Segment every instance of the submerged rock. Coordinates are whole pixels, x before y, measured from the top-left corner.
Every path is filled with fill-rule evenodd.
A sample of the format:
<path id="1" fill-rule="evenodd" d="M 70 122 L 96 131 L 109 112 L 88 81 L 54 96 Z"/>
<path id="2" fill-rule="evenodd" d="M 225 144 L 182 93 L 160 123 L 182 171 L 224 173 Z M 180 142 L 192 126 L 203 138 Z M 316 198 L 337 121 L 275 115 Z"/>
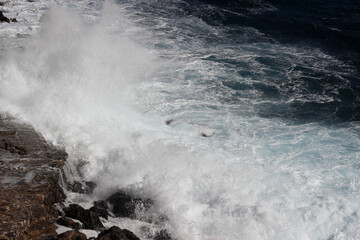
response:
<path id="1" fill-rule="evenodd" d="M 126 194 L 127 193 L 121 192 L 117 192 L 109 197 L 107 200 L 113 205 L 113 212 L 115 216 L 120 217 L 137 218 L 137 214 L 141 212 L 145 212 L 148 209 L 154 204 L 153 200 L 149 199 L 145 199 L 135 198 Z"/>
<path id="2" fill-rule="evenodd" d="M 87 240 L 87 236 L 83 233 L 79 232 L 75 230 L 71 230 L 66 232 L 65 232 L 59 235 L 58 236 L 56 239 L 61 240 Z"/>
<path id="3" fill-rule="evenodd" d="M 135 234 L 130 231 L 125 229 L 123 230 L 116 226 L 114 226 L 102 232 L 98 235 L 97 240 L 140 240 Z"/>
<path id="4" fill-rule="evenodd" d="M 64 209 L 65 213 L 66 216 L 72 218 L 77 219 L 83 223 L 85 229 L 102 230 L 106 229 L 105 228 L 101 222 L 99 218 L 99 214 L 90 210 L 86 210 L 80 206 L 76 204 L 70 204 L 69 206 Z"/>

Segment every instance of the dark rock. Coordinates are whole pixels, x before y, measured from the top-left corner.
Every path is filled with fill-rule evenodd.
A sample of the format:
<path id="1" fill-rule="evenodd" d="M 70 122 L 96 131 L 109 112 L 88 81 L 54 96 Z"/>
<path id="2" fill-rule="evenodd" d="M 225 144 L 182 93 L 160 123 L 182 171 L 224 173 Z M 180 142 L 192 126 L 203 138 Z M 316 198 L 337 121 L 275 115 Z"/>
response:
<path id="1" fill-rule="evenodd" d="M 127 239 L 132 240 L 140 240 L 134 233 L 126 229 L 123 229 L 122 231 L 125 235 Z"/>
<path id="2" fill-rule="evenodd" d="M 0 239 L 48 239 L 52 237 L 57 236 L 55 223 L 58 217 L 58 213 L 54 204 L 61 202 L 66 198 L 59 183 L 62 168 L 65 163 L 67 155 L 47 142 L 30 126 L 13 122 L 10 118 L 0 118 L 0 125 L 0 211 Z M 53 158 L 49 158 L 47 154 L 53 152 L 60 157 Z"/>
<path id="3" fill-rule="evenodd" d="M 25 146 L 15 143 L 8 139 L 2 139 L 2 142 L 0 144 L 0 148 L 1 148 L 10 152 L 11 153 L 15 153 L 21 155 L 25 155 L 29 152 L 28 151 Z"/>
<path id="4" fill-rule="evenodd" d="M 136 213 L 139 212 L 144 212 L 148 209 L 154 204 L 153 200 L 149 199 L 144 200 L 138 198 L 134 198 L 122 192 L 117 192 L 109 197 L 107 200 L 113 205 L 113 212 L 117 217 L 121 217 L 136 218 Z"/>
<path id="5" fill-rule="evenodd" d="M 10 23 L 10 20 L 6 17 L 3 15 L 2 11 L 0 11 L 0 22 L 6 22 Z"/>
<path id="6" fill-rule="evenodd" d="M 77 231 L 75 230 L 71 230 L 66 232 L 65 232 L 59 235 L 58 235 L 56 239 L 61 240 L 87 240 L 87 238 L 85 234 Z"/>
<path id="7" fill-rule="evenodd" d="M 81 224 L 72 220 L 72 219 L 65 217 L 60 217 L 57 221 L 57 223 L 66 227 L 67 227 L 77 230 L 81 228 Z"/>
<path id="8" fill-rule="evenodd" d="M 98 186 L 97 185 L 95 182 L 91 181 L 85 181 L 85 193 L 88 194 L 92 194 L 94 189 Z"/>
<path id="9" fill-rule="evenodd" d="M 114 226 L 102 232 L 98 235 L 97 240 L 140 240 L 135 234 L 130 231 L 125 229 L 123 230 L 116 226 Z"/>
<path id="10" fill-rule="evenodd" d="M 210 136 L 204 133 L 199 134 L 203 137 L 208 137 Z"/>
<path id="11" fill-rule="evenodd" d="M 76 181 L 68 185 L 68 188 L 73 192 L 75 192 L 83 194 L 92 194 L 93 190 L 97 187 L 96 183 L 89 181 L 81 183 L 81 182 Z"/>
<path id="12" fill-rule="evenodd" d="M 10 22 L 18 22 L 16 18 L 9 19 L 12 21 Z"/>
<path id="13" fill-rule="evenodd" d="M 94 206 L 90 208 L 90 211 L 96 212 L 99 216 L 104 218 L 107 219 L 108 219 L 108 210 L 107 212 L 108 207 L 108 203 L 105 201 L 95 201 L 94 204 Z"/>
<path id="14" fill-rule="evenodd" d="M 83 185 L 82 184 L 82 183 L 76 181 L 74 182 L 70 184 L 69 183 L 69 188 L 72 192 L 81 193 L 85 193 L 85 189 Z"/>
<path id="15" fill-rule="evenodd" d="M 84 225 L 84 228 L 87 229 L 101 230 L 105 229 L 105 228 L 101 222 L 97 213 L 90 210 L 86 210 L 80 206 L 76 204 L 70 204 L 69 206 L 65 208 L 65 215 L 68 217 L 80 220 Z"/>
<path id="16" fill-rule="evenodd" d="M 166 121 L 165 120 L 165 124 L 169 126 L 172 126 L 175 122 L 175 120 L 171 119 Z"/>
<path id="17" fill-rule="evenodd" d="M 154 240 L 172 240 L 171 235 L 166 231 L 168 230 L 162 230 L 159 232 L 155 233 Z"/>

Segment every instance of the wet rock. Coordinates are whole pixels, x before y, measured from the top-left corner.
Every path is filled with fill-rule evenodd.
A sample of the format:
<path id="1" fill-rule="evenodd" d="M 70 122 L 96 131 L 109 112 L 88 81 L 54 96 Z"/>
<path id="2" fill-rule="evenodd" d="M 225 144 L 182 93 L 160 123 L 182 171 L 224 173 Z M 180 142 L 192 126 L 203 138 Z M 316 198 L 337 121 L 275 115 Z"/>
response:
<path id="1" fill-rule="evenodd" d="M 95 182 L 91 181 L 85 181 L 85 193 L 88 194 L 92 194 L 94 189 L 98 186 L 97 185 Z"/>
<path id="2" fill-rule="evenodd" d="M 28 151 L 25 146 L 17 144 L 8 139 L 2 139 L 2 140 L 0 144 L 0 148 L 1 148 L 10 152 L 11 153 L 15 153 L 21 155 L 25 155 L 29 152 Z"/>
<path id="3" fill-rule="evenodd" d="M 76 222 L 73 220 L 69 218 L 65 217 L 60 217 L 57 221 L 58 224 L 63 226 L 71 228 L 77 230 L 81 228 L 82 227 L 80 223 Z"/>
<path id="4" fill-rule="evenodd" d="M 95 212 L 101 217 L 106 218 L 104 219 L 108 219 L 108 210 L 107 212 L 108 207 L 108 203 L 105 201 L 95 201 L 94 204 L 94 206 L 90 208 L 90 211 Z"/>
<path id="5" fill-rule="evenodd" d="M 27 125 L 16 123 L 9 119 L 1 118 L 0 121 L 0 226 L 0 239 L 47 239 L 57 235 L 55 223 L 58 217 L 58 212 L 54 205 L 61 202 L 66 198 L 59 183 L 62 168 L 67 157 L 66 153 L 48 143 L 31 127 Z"/>
<path id="6" fill-rule="evenodd" d="M 172 240 L 171 235 L 166 231 L 168 230 L 162 230 L 156 233 L 155 234 L 154 238 L 152 239 L 157 240 Z"/>
<path id="7" fill-rule="evenodd" d="M 144 212 L 148 209 L 154 204 L 153 200 L 149 199 L 143 200 L 144 199 L 134 198 L 132 197 L 123 192 L 117 192 L 109 197 L 107 200 L 113 205 L 113 212 L 117 217 L 121 217 L 136 218 L 138 213 Z"/>
<path id="8" fill-rule="evenodd" d="M 56 239 L 61 240 L 87 240 L 87 238 L 85 234 L 77 231 L 75 230 L 71 230 L 66 232 L 65 232 L 59 235 L 58 236 Z"/>
<path id="9" fill-rule="evenodd" d="M 82 184 L 82 183 L 76 181 L 74 182 L 70 184 L 69 183 L 69 188 L 72 192 L 81 193 L 85 193 L 85 189 Z"/>
<path id="10" fill-rule="evenodd" d="M 125 235 L 128 240 L 140 240 L 134 233 L 126 229 L 123 229 L 122 231 Z"/>
<path id="11" fill-rule="evenodd" d="M 10 19 L 9 19 L 3 15 L 2 11 L 0 11 L 0 22 L 5 22 L 10 23 Z"/>
<path id="12" fill-rule="evenodd" d="M 68 188 L 73 192 L 75 192 L 83 194 L 92 194 L 93 190 L 97 187 L 96 183 L 95 183 L 91 181 L 87 181 L 82 183 L 77 181 L 73 181 L 75 182 L 68 184 Z"/>
<path id="13" fill-rule="evenodd" d="M 125 229 L 123 230 L 116 226 L 114 226 L 102 232 L 98 235 L 97 240 L 140 240 L 135 234 L 130 231 Z"/>
<path id="14" fill-rule="evenodd" d="M 72 218 L 77 219 L 83 223 L 85 229 L 102 230 L 106 229 L 105 228 L 101 222 L 97 213 L 90 210 L 86 210 L 80 206 L 76 204 L 70 204 L 69 206 L 65 208 L 65 215 L 68 217 Z"/>
<path id="15" fill-rule="evenodd" d="M 172 126 L 175 122 L 177 120 L 171 119 L 166 121 L 165 120 L 165 124 L 169 126 Z"/>

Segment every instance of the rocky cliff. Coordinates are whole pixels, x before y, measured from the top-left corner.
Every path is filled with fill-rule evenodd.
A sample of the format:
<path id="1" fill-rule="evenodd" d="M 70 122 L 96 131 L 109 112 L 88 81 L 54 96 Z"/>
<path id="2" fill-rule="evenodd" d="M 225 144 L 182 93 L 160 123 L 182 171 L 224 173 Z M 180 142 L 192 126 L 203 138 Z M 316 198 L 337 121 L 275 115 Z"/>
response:
<path id="1" fill-rule="evenodd" d="M 18 123 L 10 119 L 0 118 L 0 239 L 48 239 L 57 235 L 55 223 L 58 217 L 57 206 L 64 200 L 65 196 L 61 187 L 60 181 L 62 168 L 65 163 L 68 154 L 63 150 L 57 148 L 46 142 L 43 137 L 39 134 L 30 126 Z"/>

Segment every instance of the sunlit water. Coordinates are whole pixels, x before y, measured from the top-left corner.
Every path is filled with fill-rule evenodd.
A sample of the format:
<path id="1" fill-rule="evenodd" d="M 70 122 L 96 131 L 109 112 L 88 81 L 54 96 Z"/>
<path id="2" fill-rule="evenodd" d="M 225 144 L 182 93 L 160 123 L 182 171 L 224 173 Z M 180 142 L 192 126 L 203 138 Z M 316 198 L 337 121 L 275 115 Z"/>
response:
<path id="1" fill-rule="evenodd" d="M 14 5 L 10 13 L 20 11 L 19 24 L 1 24 L 0 106 L 2 110 L 29 122 L 49 140 L 66 148 L 69 153 L 68 172 L 72 177 L 95 181 L 98 185 L 93 198 L 103 198 L 118 188 L 128 188 L 137 196 L 154 198 L 156 211 L 170 217 L 167 227 L 173 236 L 181 239 L 360 239 L 359 217 L 360 197 L 360 159 L 359 90 L 352 82 L 359 77 L 356 68 L 319 48 L 292 44 L 284 44 L 253 27 L 209 24 L 196 11 L 212 9 L 213 5 L 201 5 L 192 8 L 186 1 L 152 3 L 144 1 L 105 3 L 98 1 L 56 1 Z M 264 4 L 252 11 L 277 11 L 271 4 Z"/>

